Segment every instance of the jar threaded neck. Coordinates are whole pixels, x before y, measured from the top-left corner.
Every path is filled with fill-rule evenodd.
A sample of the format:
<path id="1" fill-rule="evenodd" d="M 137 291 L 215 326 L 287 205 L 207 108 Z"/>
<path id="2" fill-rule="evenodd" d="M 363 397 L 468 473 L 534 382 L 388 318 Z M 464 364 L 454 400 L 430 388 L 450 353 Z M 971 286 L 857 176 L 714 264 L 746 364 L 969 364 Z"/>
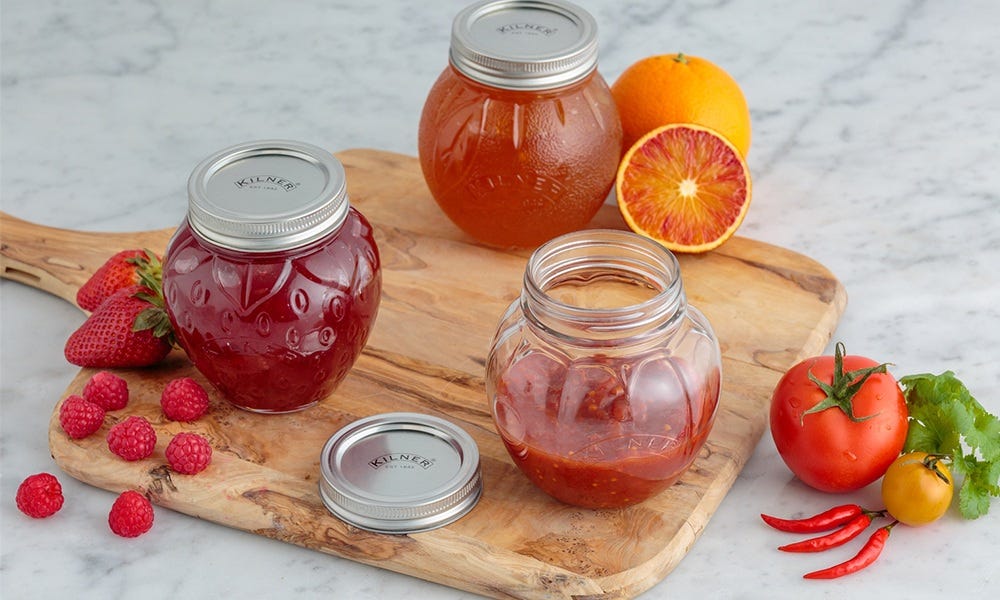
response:
<path id="1" fill-rule="evenodd" d="M 677 259 L 669 250 L 652 240 L 629 232 L 613 230 L 583 230 L 560 236 L 541 246 L 530 257 L 524 276 L 524 286 L 520 301 L 522 310 L 530 323 L 542 331 L 581 346 L 605 345 L 610 341 L 620 344 L 638 343 L 672 326 L 686 312 L 686 300 Z"/>

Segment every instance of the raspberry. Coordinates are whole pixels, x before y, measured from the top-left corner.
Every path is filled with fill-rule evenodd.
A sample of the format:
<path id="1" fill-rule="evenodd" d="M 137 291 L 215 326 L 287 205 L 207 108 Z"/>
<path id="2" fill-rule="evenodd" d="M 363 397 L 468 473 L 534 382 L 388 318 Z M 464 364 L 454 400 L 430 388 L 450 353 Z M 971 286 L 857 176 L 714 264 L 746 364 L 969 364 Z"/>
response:
<path id="1" fill-rule="evenodd" d="M 57 512 L 62 506 L 64 501 L 61 485 L 55 476 L 44 472 L 28 476 L 20 485 L 16 493 L 16 505 L 23 513 L 33 518 L 46 518 Z"/>
<path id="2" fill-rule="evenodd" d="M 171 467 L 175 472 L 183 474 L 196 474 L 205 469 L 211 461 L 212 455 L 212 448 L 205 438 L 195 433 L 183 432 L 176 435 L 170 442 L 165 451 L 166 457 Z"/>
<path id="3" fill-rule="evenodd" d="M 112 452 L 127 461 L 134 461 L 146 458 L 152 454 L 156 443 L 156 434 L 150 423 L 144 418 L 140 416 L 131 416 L 111 427 L 107 437 L 108 447 Z"/>
<path id="4" fill-rule="evenodd" d="M 59 410 L 59 421 L 62 428 L 71 439 L 81 439 L 89 436 L 98 430 L 103 425 L 105 414 L 104 408 L 77 395 L 71 395 L 65 399 Z"/>
<path id="5" fill-rule="evenodd" d="M 209 405 L 208 395 L 204 388 L 191 378 L 184 377 L 170 381 L 166 386 L 161 395 L 161 405 L 164 415 L 171 420 L 189 422 L 196 420 L 205 414 Z"/>
<path id="6" fill-rule="evenodd" d="M 144 495 L 132 490 L 128 490 L 121 493 L 115 501 L 109 513 L 108 522 L 112 531 L 119 536 L 130 538 L 137 537 L 149 531 L 153 525 L 154 515 L 152 504 Z"/>
<path id="7" fill-rule="evenodd" d="M 100 406 L 107 411 L 122 409 L 127 405 L 129 398 L 129 392 L 127 382 L 122 378 L 108 371 L 100 371 L 91 377 L 84 387 L 82 393 L 84 398 Z"/>

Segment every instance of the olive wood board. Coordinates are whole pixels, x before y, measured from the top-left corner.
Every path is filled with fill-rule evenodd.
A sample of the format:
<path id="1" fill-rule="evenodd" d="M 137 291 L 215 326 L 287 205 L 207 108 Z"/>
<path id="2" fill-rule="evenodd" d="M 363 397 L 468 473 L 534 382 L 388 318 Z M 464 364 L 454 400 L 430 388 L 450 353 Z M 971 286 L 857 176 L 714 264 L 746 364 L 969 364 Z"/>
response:
<path id="1" fill-rule="evenodd" d="M 383 265 L 383 295 L 379 315 L 365 351 L 339 388 L 317 406 L 295 414 L 266 416 L 233 409 L 212 390 L 209 414 L 191 425 L 166 421 L 159 408 L 159 394 L 170 379 L 188 375 L 209 386 L 179 349 L 158 367 L 118 371 L 130 383 L 130 406 L 108 414 L 100 432 L 77 442 L 67 437 L 58 424 L 58 403 L 50 419 L 49 442 L 54 460 L 66 473 L 91 485 L 117 492 L 128 488 L 143 490 L 157 505 L 216 523 L 495 598 L 629 598 L 659 583 L 690 550 L 752 452 L 766 426 L 770 393 L 782 373 L 800 359 L 823 352 L 847 303 L 845 289 L 828 270 L 810 258 L 758 241 L 735 236 L 711 253 L 679 256 L 687 298 L 710 318 L 724 354 L 722 395 L 712 433 L 692 467 L 669 489 L 644 503 L 619 510 L 587 510 L 561 504 L 534 487 L 513 465 L 492 423 L 484 386 L 485 356 L 500 315 L 519 292 L 529 250 L 503 251 L 478 245 L 451 224 L 430 197 L 416 158 L 364 148 L 336 153 L 346 168 L 351 201 L 374 225 Z M 410 535 L 373 534 L 341 522 L 324 508 L 318 489 L 320 449 L 331 434 L 354 419 L 390 411 L 414 411 L 443 417 L 463 427 L 480 446 L 484 494 L 470 514 L 443 528 Z M 84 232 L 50 228 L 2 214 L 2 275 L 74 302 L 76 290 L 105 259 L 122 248 L 143 247 L 162 252 L 174 228 L 134 233 Z M 152 457 L 130 464 L 109 453 L 104 440 L 107 429 L 131 413 L 148 417 L 159 433 Z M 173 435 L 183 430 L 205 434 L 215 449 L 212 465 L 196 476 L 171 474 L 163 450 Z M 607 204 L 590 226 L 625 228 L 617 209 Z M 82 369 L 63 394 L 79 393 L 94 370 Z"/>

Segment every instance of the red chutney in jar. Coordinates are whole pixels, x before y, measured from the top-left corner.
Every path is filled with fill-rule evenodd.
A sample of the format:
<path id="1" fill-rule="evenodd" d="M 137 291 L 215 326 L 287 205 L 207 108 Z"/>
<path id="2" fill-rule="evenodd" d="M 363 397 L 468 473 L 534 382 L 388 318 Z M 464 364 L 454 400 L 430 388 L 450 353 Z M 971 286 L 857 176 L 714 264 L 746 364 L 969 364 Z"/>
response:
<path id="1" fill-rule="evenodd" d="M 694 460 L 710 431 L 719 393 L 720 375 L 717 369 L 701 380 L 688 370 L 683 360 L 656 353 L 619 359 L 596 356 L 565 365 L 540 352 L 532 352 L 517 360 L 498 380 L 495 410 L 497 428 L 511 456 L 530 480 L 541 489 L 560 501 L 588 508 L 615 508 L 642 502 L 672 485 Z"/>
<path id="2" fill-rule="evenodd" d="M 457 15 L 453 25 L 450 62 L 427 95 L 419 126 L 419 155 L 425 180 L 437 203 L 453 223 L 480 242 L 501 247 L 530 247 L 566 232 L 583 228 L 603 204 L 614 180 L 621 154 L 622 130 L 619 115 L 606 82 L 597 71 L 596 21 L 582 8 L 562 1 L 515 2 L 503 1 L 474 4 Z"/>
<path id="3" fill-rule="evenodd" d="M 669 487 L 693 462 L 708 437 L 719 402 L 722 368 L 721 349 L 709 322 L 686 298 L 677 258 L 659 243 L 629 231 L 589 229 L 558 236 L 534 250 L 526 265 L 521 293 L 502 315 L 487 357 L 485 383 L 494 423 L 515 465 L 544 492 L 565 503 L 590 508 L 616 508 L 641 502 Z"/>
<path id="4" fill-rule="evenodd" d="M 235 406 L 260 413 L 286 413 L 311 406 L 330 394 L 350 370 L 362 350 L 376 318 L 381 292 L 380 260 L 371 225 L 347 200 L 343 168 L 330 153 L 309 145 L 281 140 L 242 144 L 212 156 L 196 169 L 189 184 L 191 200 L 188 216 L 168 245 L 163 276 L 165 300 L 179 342 L 200 372 Z"/>

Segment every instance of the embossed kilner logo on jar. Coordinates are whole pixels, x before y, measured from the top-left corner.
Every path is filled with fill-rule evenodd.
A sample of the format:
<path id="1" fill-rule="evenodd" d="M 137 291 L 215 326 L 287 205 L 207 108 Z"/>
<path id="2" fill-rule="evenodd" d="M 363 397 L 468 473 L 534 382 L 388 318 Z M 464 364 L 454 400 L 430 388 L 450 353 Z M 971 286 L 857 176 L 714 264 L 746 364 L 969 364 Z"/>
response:
<path id="1" fill-rule="evenodd" d="M 555 35 L 559 29 L 535 23 L 511 23 L 497 27 L 497 31 L 503 34 L 525 34 L 550 36 Z"/>
<path id="2" fill-rule="evenodd" d="M 279 176 L 258 175 L 244 177 L 234 181 L 234 185 L 240 189 L 267 189 L 289 191 L 296 189 L 300 184 Z"/>
<path id="3" fill-rule="evenodd" d="M 367 463 L 372 468 L 377 470 L 384 468 L 400 468 L 409 469 L 420 468 L 427 470 L 433 467 L 435 462 L 434 459 L 429 459 L 418 454 L 410 453 L 390 453 L 374 458 Z"/>
<path id="4" fill-rule="evenodd" d="M 611 456 L 638 456 L 661 455 L 667 453 L 681 445 L 682 440 L 674 436 L 653 434 L 634 434 L 601 440 L 582 448 L 574 454 L 574 458 L 579 459 L 599 460 Z"/>

